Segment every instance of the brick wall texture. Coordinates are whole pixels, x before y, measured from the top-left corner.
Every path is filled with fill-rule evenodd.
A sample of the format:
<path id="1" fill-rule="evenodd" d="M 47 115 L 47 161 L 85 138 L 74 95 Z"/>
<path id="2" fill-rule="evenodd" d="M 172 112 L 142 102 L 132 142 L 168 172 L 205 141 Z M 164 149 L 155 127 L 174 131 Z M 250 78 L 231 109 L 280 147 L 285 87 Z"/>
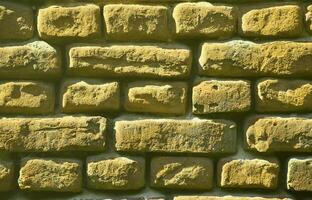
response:
<path id="1" fill-rule="evenodd" d="M 212 2 L 191 0 L 0 0 L 0 200 L 158 200 L 312 200 L 312 1 L 252 0 L 212 0 Z"/>

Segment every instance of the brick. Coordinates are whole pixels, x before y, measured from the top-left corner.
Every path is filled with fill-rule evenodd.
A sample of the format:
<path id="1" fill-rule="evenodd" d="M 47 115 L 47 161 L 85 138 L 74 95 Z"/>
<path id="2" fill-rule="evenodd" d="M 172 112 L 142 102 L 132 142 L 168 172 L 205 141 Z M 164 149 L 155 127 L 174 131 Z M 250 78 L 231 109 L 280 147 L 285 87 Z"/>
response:
<path id="1" fill-rule="evenodd" d="M 15 179 L 14 164 L 12 161 L 0 160 L 0 191 L 8 191 L 13 190 L 15 185 L 14 180 Z"/>
<path id="2" fill-rule="evenodd" d="M 270 198 L 260 197 L 256 197 L 238 196 L 204 196 L 178 196 L 173 198 L 175 199 L 173 200 L 292 200 L 288 198 Z"/>
<path id="3" fill-rule="evenodd" d="M 0 33 L 0 39 L 3 40 L 22 40 L 29 39 L 33 37 L 34 29 L 34 17 L 32 8 L 27 6 L 22 5 L 8 2 L 0 2 L 0 27 L 2 27 Z"/>
<path id="4" fill-rule="evenodd" d="M 295 37 L 300 36 L 303 30 L 303 20 L 302 12 L 300 6 L 296 5 L 268 5 L 262 6 L 259 5 L 255 6 L 250 6 L 244 10 L 240 19 L 239 33 L 244 36 L 253 37 Z"/>
<path id="5" fill-rule="evenodd" d="M 274 79 L 262 79 L 257 83 L 256 102 L 256 110 L 260 112 L 284 112 L 307 111 L 312 111 L 312 81 L 298 80 Z"/>
<path id="6" fill-rule="evenodd" d="M 181 3 L 175 6 L 172 14 L 174 19 L 175 25 L 175 34 L 180 37 L 194 37 L 217 38 L 226 38 L 232 36 L 236 31 L 236 22 L 237 18 L 236 13 L 236 9 L 230 6 L 216 6 L 211 4 L 207 2 L 200 2 L 198 3 Z"/>
<path id="7" fill-rule="evenodd" d="M 115 45 L 111 46 L 94 46 L 72 47 L 69 51 L 69 64 L 68 73 L 72 75 L 100 77 L 133 77 L 156 78 L 184 78 L 189 76 L 191 68 L 192 57 L 189 49 L 182 46 L 181 47 L 173 46 L 151 46 L 141 45 L 137 46 L 129 45 Z"/>
<path id="8" fill-rule="evenodd" d="M 312 43 L 284 41 L 277 41 L 258 44 L 246 41 L 234 40 L 234 41 L 219 43 L 203 43 L 201 53 L 199 60 L 199 75 L 215 76 L 238 77 L 263 76 L 287 76 L 289 77 L 308 76 L 312 74 Z"/>
<path id="9" fill-rule="evenodd" d="M 309 5 L 306 9 L 305 20 L 306 28 L 309 33 L 312 34 L 312 5 Z"/>
<path id="10" fill-rule="evenodd" d="M 11 152 L 53 152 L 76 151 L 103 151 L 105 146 L 106 119 L 102 117 L 80 117 L 67 116 L 63 117 L 29 118 L 0 118 L 0 151 Z"/>
<path id="11" fill-rule="evenodd" d="M 88 188 L 104 190 L 134 190 L 141 189 L 145 184 L 145 163 L 144 159 L 136 157 L 119 157 L 97 156 L 88 157 L 87 164 Z"/>
<path id="12" fill-rule="evenodd" d="M 260 152 L 312 152 L 311 134 L 312 124 L 312 119 L 305 117 L 286 117 L 288 116 L 276 117 L 272 116 L 272 117 L 266 116 L 268 117 L 256 117 L 256 119 L 251 119 L 247 122 L 246 127 L 246 144 L 249 149 L 254 150 Z"/>
<path id="13" fill-rule="evenodd" d="M 176 189 L 193 190 L 191 189 L 200 190 L 210 190 L 213 186 L 213 164 L 211 160 L 207 158 L 202 157 L 157 157 L 152 159 L 151 164 L 151 186 L 157 188 L 172 189 Z"/>
<path id="14" fill-rule="evenodd" d="M 232 122 L 224 120 L 185 120 L 163 119 L 142 119 L 144 120 L 122 121 L 117 121 L 115 124 L 115 132 L 116 142 L 115 146 L 117 151 L 132 152 L 154 152 L 177 153 L 225 153 L 234 153 L 236 150 L 236 125 Z"/>
<path id="15" fill-rule="evenodd" d="M 312 191 L 312 181 L 311 183 L 312 177 L 312 159 L 311 157 L 309 158 L 302 158 L 298 159 L 294 158 L 289 160 L 288 164 L 287 181 L 287 189 L 295 191 Z"/>
<path id="16" fill-rule="evenodd" d="M 21 165 L 20 174 L 18 180 L 18 184 L 21 190 L 38 191 L 42 191 L 65 192 L 80 192 L 82 189 L 82 163 L 77 160 L 68 159 L 32 158 L 23 158 Z"/>
<path id="17" fill-rule="evenodd" d="M 242 112 L 250 110 L 251 102 L 250 85 L 249 81 L 237 80 L 216 80 L 210 79 L 208 80 L 198 80 L 193 87 L 192 101 L 193 103 L 193 113 L 198 114 L 216 113 L 234 112 Z"/>
<path id="18" fill-rule="evenodd" d="M 47 39 L 53 41 L 60 39 L 85 39 L 96 38 L 101 35 L 101 17 L 100 10 L 99 6 L 91 4 L 81 4 L 77 5 L 67 5 L 69 6 L 54 5 L 39 9 L 38 14 L 38 20 L 37 24 L 39 36 L 44 39 Z"/>
<path id="19" fill-rule="evenodd" d="M 50 79 L 58 77 L 61 75 L 61 60 L 60 56 L 59 51 L 45 42 L 41 41 L 35 41 L 24 45 L 14 46 L 4 46 L 0 47 L 0 78 L 5 79 L 9 78 L 22 79 Z"/>
<path id="20" fill-rule="evenodd" d="M 118 82 L 105 82 L 93 80 L 81 81 L 70 80 L 65 82 L 62 87 L 62 111 L 68 113 L 90 112 L 95 113 L 95 112 L 116 111 L 120 108 L 120 87 Z"/>
<path id="21" fill-rule="evenodd" d="M 167 7 L 163 6 L 137 5 L 139 4 L 112 4 L 104 6 L 104 21 L 105 21 L 107 37 L 114 40 L 166 40 L 169 38 L 168 23 L 168 11 Z"/>
<path id="22" fill-rule="evenodd" d="M 28 81 L 20 81 L 16 82 L 0 82 L 0 113 L 4 113 L 27 114 L 46 114 L 50 113 L 54 111 L 55 97 L 54 90 L 54 86 L 50 84 L 40 82 Z"/>
<path id="23" fill-rule="evenodd" d="M 187 84 L 183 82 L 134 82 L 130 83 L 126 89 L 125 99 L 125 108 L 127 111 L 138 112 L 159 113 L 170 114 L 184 115 L 186 111 L 187 95 Z"/>
<path id="24" fill-rule="evenodd" d="M 279 166 L 277 162 L 275 161 L 272 162 L 270 161 L 258 159 L 239 159 L 235 160 L 231 160 L 229 161 L 221 160 L 219 164 L 220 178 L 220 186 L 224 188 L 248 188 L 269 189 L 276 189 L 278 185 Z"/>

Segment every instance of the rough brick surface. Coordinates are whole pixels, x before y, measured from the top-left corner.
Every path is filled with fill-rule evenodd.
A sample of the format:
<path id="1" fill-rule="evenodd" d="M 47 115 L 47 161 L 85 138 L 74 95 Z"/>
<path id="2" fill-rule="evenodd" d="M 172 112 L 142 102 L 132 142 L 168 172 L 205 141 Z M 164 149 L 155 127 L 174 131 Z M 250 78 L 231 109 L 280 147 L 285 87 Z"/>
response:
<path id="1" fill-rule="evenodd" d="M 79 117 L 65 116 L 67 117 L 43 118 L 0 118 L 0 151 L 15 152 L 48 152 L 71 151 L 96 151 L 103 150 L 105 145 L 106 119 L 102 117 Z"/>
<path id="2" fill-rule="evenodd" d="M 90 4 L 80 4 L 82 5 L 64 6 L 51 6 L 39 9 L 38 16 L 38 20 L 37 25 L 40 38 L 47 39 L 53 41 L 60 39 L 67 39 L 88 38 L 99 37 L 101 33 L 100 10 L 99 6 L 94 5 Z"/>
<path id="3" fill-rule="evenodd" d="M 26 114 L 47 114 L 53 112 L 54 110 L 55 93 L 53 85 L 40 82 L 34 82 L 28 81 L 20 82 L 0 82 L 0 113 Z"/>
<path id="4" fill-rule="evenodd" d="M 311 43 L 284 41 L 277 41 L 258 44 L 246 41 L 235 40 L 230 42 L 218 43 L 203 43 L 201 50 L 201 54 L 199 60 L 199 72 L 201 75 L 214 76 L 228 76 L 232 77 L 242 76 L 246 77 L 251 76 L 290 76 L 294 77 L 301 76 L 307 76 L 312 73 L 312 45 Z"/>
<path id="5" fill-rule="evenodd" d="M 288 164 L 287 183 L 287 187 L 289 190 L 298 191 L 312 191 L 312 181 L 311 183 L 312 177 L 312 158 L 310 157 L 308 158 L 303 159 L 305 158 L 298 159 L 294 158 L 289 160 Z"/>
<path id="6" fill-rule="evenodd" d="M 5 191 L 9 191 L 14 189 L 15 175 L 14 163 L 12 161 L 0 160 L 0 190 L 1 192 Z"/>
<path id="7" fill-rule="evenodd" d="M 113 45 L 111 46 L 92 46 L 74 47 L 69 50 L 69 64 L 68 73 L 72 75 L 103 77 L 113 76 L 111 77 L 118 77 L 122 76 L 127 77 L 164 78 L 178 78 L 187 77 L 190 73 L 191 63 L 192 59 L 190 49 L 172 46 L 151 46 L 142 45 L 138 46 L 128 45 Z"/>
<path id="8" fill-rule="evenodd" d="M 94 156 L 88 158 L 87 165 L 88 187 L 96 189 L 109 190 L 134 190 L 141 189 L 145 184 L 145 161 L 141 158 L 116 157 L 100 156 Z"/>
<path id="9" fill-rule="evenodd" d="M 66 192 L 80 192 L 82 187 L 82 163 L 76 160 L 54 159 L 26 158 L 22 160 L 18 184 L 21 190 L 39 191 L 43 191 Z"/>
<path id="10" fill-rule="evenodd" d="M 309 5 L 307 8 L 307 10 L 305 16 L 306 27 L 310 34 L 312 33 L 312 5 Z"/>
<path id="11" fill-rule="evenodd" d="M 24 45 L 20 45 L 12 46 L 14 45 L 0 47 L 0 78 L 5 78 L 28 79 L 49 79 L 59 77 L 61 73 L 61 60 L 60 55 L 57 49 L 42 41 L 35 41 Z"/>
<path id="12" fill-rule="evenodd" d="M 31 7 L 29 6 L 25 6 L 18 4 L 6 2 L 0 2 L 0 25 L 1 29 L 0 34 L 0 40 L 11 40 L 15 39 L 18 40 L 25 39 L 29 39 L 33 36 L 34 30 L 34 20 L 33 11 Z"/>
<path id="13" fill-rule="evenodd" d="M 236 31 L 236 24 L 237 18 L 236 13 L 236 9 L 230 6 L 215 6 L 207 2 L 200 2 L 198 3 L 182 3 L 175 6 L 172 14 L 174 19 L 175 25 L 175 32 L 177 36 L 182 37 L 194 37 L 217 38 L 223 38 L 232 36 Z"/>
<path id="14" fill-rule="evenodd" d="M 62 99 L 62 108 L 63 112 L 71 113 L 88 112 L 95 112 L 116 111 L 120 108 L 120 88 L 118 82 L 110 82 L 104 83 L 106 82 L 92 80 L 84 81 L 79 81 L 71 80 L 73 81 L 68 81 L 63 84 Z"/>
<path id="15" fill-rule="evenodd" d="M 276 189 L 278 182 L 279 166 L 276 162 L 272 162 L 265 160 L 255 159 L 250 160 L 241 160 L 221 161 L 219 164 L 221 174 L 220 175 L 220 186 L 226 188 L 251 188 L 272 189 Z"/>
<path id="16" fill-rule="evenodd" d="M 312 3 L 308 1 L 213 0 L 209 2 L 200 0 L 0 0 L 0 199 L 57 199 L 160 200 L 276 200 L 285 198 L 311 200 L 312 108 Z"/>
<path id="17" fill-rule="evenodd" d="M 168 11 L 167 7 L 163 6 L 155 6 L 132 4 L 134 5 L 118 4 L 111 4 L 104 6 L 104 12 L 103 10 L 106 29 L 107 35 L 109 39 L 118 40 L 168 40 L 169 31 L 168 28 Z"/>
<path id="18" fill-rule="evenodd" d="M 251 100 L 250 84 L 248 81 L 236 80 L 212 80 L 198 80 L 193 87 L 193 94 L 192 98 L 193 106 L 193 113 L 198 114 L 202 114 L 224 112 L 241 112 L 250 110 Z"/>
<path id="19" fill-rule="evenodd" d="M 156 188 L 179 189 L 190 190 L 194 189 L 207 190 L 211 189 L 213 185 L 213 164 L 211 160 L 207 158 L 193 157 L 157 157 L 152 159 L 151 164 L 151 186 Z"/>
<path id="20" fill-rule="evenodd" d="M 193 153 L 234 153 L 236 150 L 236 125 L 232 122 L 224 120 L 183 120 L 161 119 L 145 119 L 147 120 L 117 121 L 115 124 L 116 149 L 119 151 L 132 152 L 156 152 L 179 153 L 184 153 L 188 152 Z"/>
<path id="21" fill-rule="evenodd" d="M 258 119 L 252 120 L 246 123 L 246 143 L 249 149 L 255 150 L 259 152 L 312 152 L 312 145 L 311 141 L 312 137 L 311 133 L 312 123 L 312 119 L 308 118 L 300 117 L 261 117 Z"/>
<path id="22" fill-rule="evenodd" d="M 183 82 L 135 82 L 129 84 L 126 90 L 126 94 L 125 95 L 126 99 L 125 104 L 125 109 L 129 111 L 138 112 L 162 113 L 167 114 L 185 114 L 186 110 L 187 96 L 187 84 Z"/>
<path id="23" fill-rule="evenodd" d="M 302 12 L 300 6 L 296 5 L 288 5 L 276 6 L 272 5 L 270 6 L 266 5 L 262 7 L 257 6 L 253 6 L 243 13 L 241 18 L 241 25 L 239 30 L 240 34 L 244 36 L 255 37 L 293 37 L 298 36 L 302 33 L 303 27 Z"/>
<path id="24" fill-rule="evenodd" d="M 310 111 L 312 108 L 312 81 L 298 80 L 274 79 L 262 79 L 257 83 L 256 100 L 256 110 L 260 112 L 280 112 L 303 111 Z"/>

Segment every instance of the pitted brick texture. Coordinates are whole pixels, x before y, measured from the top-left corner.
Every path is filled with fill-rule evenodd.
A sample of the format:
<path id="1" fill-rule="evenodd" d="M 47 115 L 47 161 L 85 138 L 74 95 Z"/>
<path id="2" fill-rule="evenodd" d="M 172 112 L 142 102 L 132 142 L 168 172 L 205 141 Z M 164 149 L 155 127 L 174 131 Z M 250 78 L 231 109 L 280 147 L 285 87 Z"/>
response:
<path id="1" fill-rule="evenodd" d="M 214 0 L 210 1 L 184 0 L 0 0 L 0 199 L 16 200 L 25 199 L 58 199 L 157 200 L 284 200 L 289 199 L 310 200 L 312 189 L 312 77 L 312 3 L 308 1 Z"/>

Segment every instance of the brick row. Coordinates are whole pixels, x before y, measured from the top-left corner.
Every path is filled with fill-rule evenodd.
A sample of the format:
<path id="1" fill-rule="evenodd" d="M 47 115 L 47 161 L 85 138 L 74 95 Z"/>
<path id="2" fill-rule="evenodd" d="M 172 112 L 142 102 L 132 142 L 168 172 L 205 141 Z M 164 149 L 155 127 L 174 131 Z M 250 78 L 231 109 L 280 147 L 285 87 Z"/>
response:
<path id="1" fill-rule="evenodd" d="M 61 111 L 65 113 L 88 113 L 119 112 L 121 107 L 124 107 L 127 112 L 181 115 L 186 114 L 188 99 L 188 86 L 186 82 L 150 81 L 143 81 L 129 82 L 121 92 L 119 81 L 104 81 L 89 79 L 82 80 L 74 79 L 70 79 L 63 82 L 60 90 L 61 98 Z M 223 79 L 199 78 L 193 83 L 192 94 L 192 112 L 199 115 L 212 113 L 245 112 L 251 110 L 251 99 L 254 94 L 255 97 L 255 110 L 262 113 L 271 112 L 281 112 L 310 111 L 311 103 L 312 85 L 311 81 L 303 80 L 271 79 L 273 78 L 259 79 L 255 84 L 255 92 L 252 94 L 250 81 L 231 79 Z M 53 84 L 36 81 L 2 81 L 0 84 L 0 113 L 11 114 L 46 114 L 54 112 L 55 96 L 55 89 Z M 124 99 L 120 98 L 124 93 Z"/>
<path id="2" fill-rule="evenodd" d="M 187 84 L 183 82 L 153 82 L 140 81 L 129 83 L 124 92 L 125 96 L 124 105 L 126 111 L 132 112 L 155 113 L 174 114 L 181 115 L 185 114 L 187 101 Z M 251 104 L 251 99 L 250 82 L 242 80 L 210 79 L 199 79 L 194 82 L 192 95 L 193 113 L 198 114 L 236 112 L 244 112 L 250 110 Z M 75 80 L 68 80 L 63 83 L 61 90 L 62 102 L 62 111 L 66 113 L 93 112 L 116 112 L 121 108 L 120 90 L 119 82 L 106 82 L 95 80 L 87 80 L 83 81 Z M 256 89 L 254 93 L 256 98 L 255 104 L 257 112 L 282 112 L 305 111 L 311 110 L 310 102 L 312 89 L 311 81 L 301 80 L 271 79 L 261 79 L 255 83 Z M 1 113 L 38 114 L 44 114 L 54 112 L 55 93 L 53 84 L 33 81 L 17 81 L 15 82 L 4 82 L 0 83 L 0 103 Z"/>
<path id="3" fill-rule="evenodd" d="M 202 120 L 196 119 L 190 120 L 160 119 L 124 120 L 118 119 L 115 123 L 115 144 L 117 151 L 126 152 L 155 152 L 178 153 L 211 153 L 215 154 L 226 153 L 235 153 L 236 149 L 236 127 L 235 123 L 225 120 Z M 51 152 L 74 151 L 97 151 L 104 150 L 105 145 L 106 123 L 106 119 L 102 117 L 89 117 L 66 116 L 62 117 L 26 118 L 0 118 L 0 150 L 8 152 Z M 247 119 L 245 125 L 245 142 L 246 148 L 250 150 L 264 153 L 281 152 L 312 152 L 311 137 L 310 131 L 312 118 L 306 117 L 276 116 L 257 116 Z"/>
<path id="4" fill-rule="evenodd" d="M 82 191 L 83 185 L 83 165 L 81 161 L 74 159 L 52 158 L 26 157 L 22 159 L 17 182 L 20 189 L 24 190 L 35 191 L 74 192 L 78 192 Z M 150 183 L 153 188 L 162 189 L 209 190 L 213 188 L 213 179 L 214 170 L 213 163 L 211 159 L 203 157 L 153 157 L 150 163 Z M 137 190 L 145 187 L 145 159 L 138 157 L 126 157 L 110 156 L 103 154 L 104 155 L 89 156 L 86 161 L 86 169 L 87 187 L 92 189 L 103 190 Z M 224 159 L 218 162 L 218 185 L 223 188 L 234 188 L 249 189 L 253 188 L 264 189 L 276 189 L 279 178 L 279 164 L 276 160 L 248 159 Z M 287 176 L 287 189 L 294 191 L 312 191 L 312 186 L 309 180 L 312 178 L 311 169 L 311 158 L 292 158 L 288 161 Z M 0 167 L 4 173 L 0 178 L 1 191 L 6 191 L 14 189 L 15 168 L 12 161 L 0 161 Z"/>
<path id="5" fill-rule="evenodd" d="M 69 76 L 90 77 L 112 77 L 117 78 L 124 77 L 174 79 L 184 79 L 190 76 L 192 61 L 192 53 L 190 49 L 183 45 L 159 45 L 155 44 L 145 45 L 123 45 L 108 45 L 104 46 L 96 45 L 76 45 L 68 47 L 68 55 L 66 72 Z M 310 42 L 279 41 L 262 43 L 256 43 L 240 40 L 216 43 L 208 42 L 201 44 L 201 52 L 199 58 L 199 75 L 204 76 L 235 77 L 257 77 L 268 76 L 291 77 L 307 77 L 312 74 L 311 53 L 312 46 Z M 62 74 L 60 52 L 59 50 L 42 41 L 36 41 L 25 45 L 0 47 L 0 78 L 35 79 L 50 79 L 60 77 Z"/>
<path id="6" fill-rule="evenodd" d="M 42 39 L 46 39 L 55 42 L 59 40 L 63 41 L 69 39 L 86 39 L 99 38 L 103 34 L 100 28 L 104 25 L 107 38 L 111 40 L 155 40 L 166 41 L 176 37 L 188 37 L 223 38 L 230 37 L 237 33 L 242 36 L 249 37 L 298 37 L 302 35 L 306 25 L 306 31 L 311 32 L 311 4 L 303 9 L 301 5 L 293 3 L 283 4 L 279 3 L 244 5 L 239 6 L 221 5 L 200 2 L 196 3 L 187 2 L 174 5 L 173 10 L 166 6 L 160 5 L 118 4 L 109 4 L 104 6 L 103 11 L 103 16 L 101 16 L 100 6 L 93 4 L 57 5 L 42 7 L 38 8 L 38 15 L 37 24 L 39 35 Z M 0 10 L 3 16 L 0 21 L 0 25 L 4 26 L 8 28 L 0 34 L 0 39 L 28 39 L 33 37 L 34 27 L 34 16 L 32 8 L 27 6 L 11 3 L 1 3 L 2 9 Z"/>

